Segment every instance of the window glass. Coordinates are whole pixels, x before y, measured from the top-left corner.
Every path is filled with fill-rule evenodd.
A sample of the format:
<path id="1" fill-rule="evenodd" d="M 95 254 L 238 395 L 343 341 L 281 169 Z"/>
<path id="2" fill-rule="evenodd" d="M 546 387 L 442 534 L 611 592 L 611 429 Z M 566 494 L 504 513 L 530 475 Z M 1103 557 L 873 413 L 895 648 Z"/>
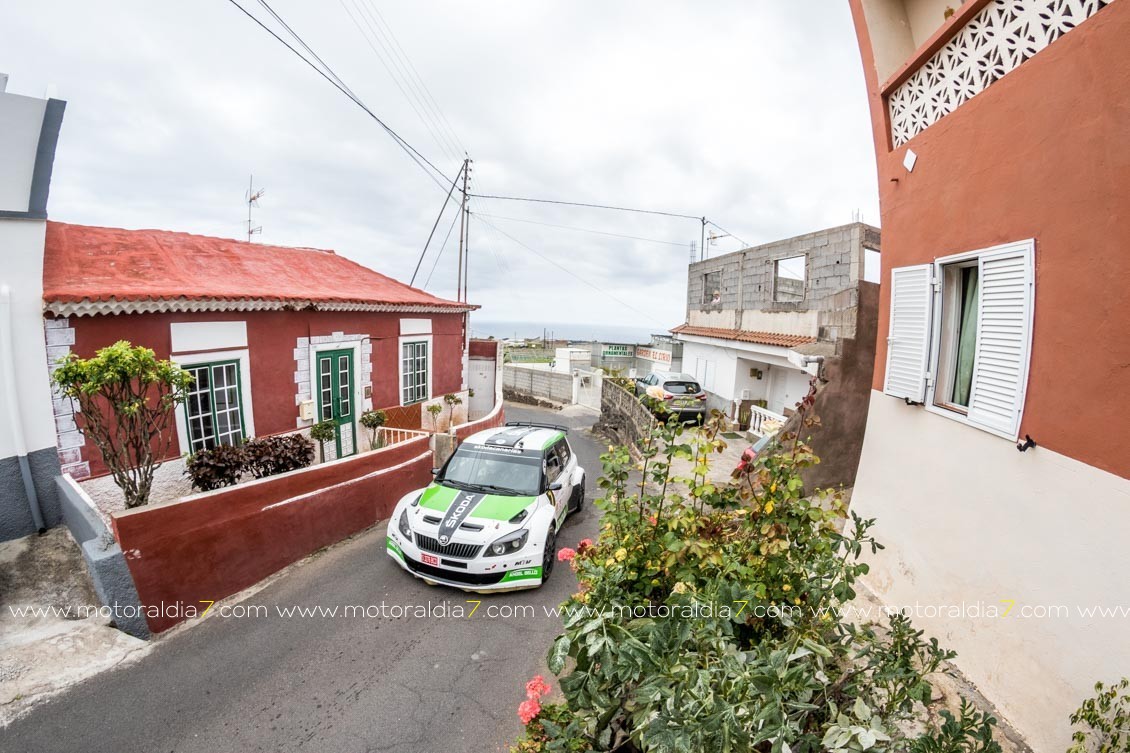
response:
<path id="1" fill-rule="evenodd" d="M 428 356 L 428 343 L 424 341 L 404 343 L 402 347 L 402 403 L 406 405 L 412 403 L 429 399 L 428 372 L 427 368 Z"/>
<path id="2" fill-rule="evenodd" d="M 507 493 L 524 496 L 534 496 L 540 492 L 542 461 L 536 454 L 526 455 L 509 455 L 487 449 L 477 449 L 465 444 L 459 448 L 449 461 L 437 482 L 457 487 L 491 485 L 491 493 Z"/>
<path id="3" fill-rule="evenodd" d="M 239 445 L 243 440 L 238 364 L 233 362 L 214 364 L 199 364 L 185 367 L 194 379 L 185 402 L 187 432 L 189 437 L 189 450 L 193 453 L 219 445 Z"/>
<path id="4" fill-rule="evenodd" d="M 664 390 L 672 394 L 680 395 L 683 394 L 698 394 L 701 390 L 700 386 L 697 382 L 677 381 L 668 381 L 663 386 Z"/>
<path id="5" fill-rule="evenodd" d="M 979 273 L 977 265 L 975 261 L 942 266 L 941 325 L 941 336 L 939 344 L 937 387 L 935 391 L 935 404 L 962 412 L 968 409 L 973 377 L 978 326 L 979 290 Z"/>
<path id="6" fill-rule="evenodd" d="M 806 277 L 806 255 L 777 259 L 774 264 L 775 275 L 774 284 L 774 300 L 778 302 L 797 302 L 804 301 Z"/>

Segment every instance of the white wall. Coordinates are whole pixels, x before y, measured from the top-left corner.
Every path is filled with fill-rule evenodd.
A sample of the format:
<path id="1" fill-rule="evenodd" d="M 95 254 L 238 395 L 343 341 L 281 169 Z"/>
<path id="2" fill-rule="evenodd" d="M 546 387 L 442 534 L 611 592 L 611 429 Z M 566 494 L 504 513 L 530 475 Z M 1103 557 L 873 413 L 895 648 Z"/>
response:
<path id="1" fill-rule="evenodd" d="M 1038 751 L 1062 751 L 1069 743 L 1068 715 L 1089 695 L 1096 680 L 1112 681 L 1130 673 L 1130 481 L 1039 447 L 1021 453 L 1008 441 L 873 391 L 861 461 L 852 501 L 853 511 L 878 520 L 874 533 L 886 549 L 867 558 L 873 567 L 866 580 L 885 603 L 901 605 L 982 605 L 1003 611 L 1015 602 L 1008 616 L 922 616 L 913 621 L 958 654 L 956 664 Z M 1123 617 L 1083 616 L 1078 609 L 1099 605 L 1122 606 L 1128 610 Z M 1024 617 L 1022 608 L 1063 607 L 1066 615 Z"/>
<path id="2" fill-rule="evenodd" d="M 29 208 L 29 198 L 45 108 L 46 100 L 5 93 L 0 93 L 0 211 L 27 212 Z"/>
<path id="3" fill-rule="evenodd" d="M 0 380 L 8 380 L 10 372 L 15 374 L 15 386 L 23 428 L 23 442 L 28 452 L 55 447 L 55 426 L 44 333 L 42 306 L 42 267 L 46 222 L 39 220 L 0 219 L 0 285 L 11 288 L 12 338 L 12 364 L 0 364 Z M 13 432 L 15 427 L 6 407 L 0 401 L 0 459 L 16 455 L 17 442 Z M 0 184 L 8 177 L 0 172 Z"/>
<path id="4" fill-rule="evenodd" d="M 766 375 L 769 381 L 767 404 L 768 410 L 783 414 L 786 409 L 790 410 L 795 409 L 796 403 L 805 397 L 809 391 L 812 376 L 806 372 L 793 368 L 773 366 Z"/>

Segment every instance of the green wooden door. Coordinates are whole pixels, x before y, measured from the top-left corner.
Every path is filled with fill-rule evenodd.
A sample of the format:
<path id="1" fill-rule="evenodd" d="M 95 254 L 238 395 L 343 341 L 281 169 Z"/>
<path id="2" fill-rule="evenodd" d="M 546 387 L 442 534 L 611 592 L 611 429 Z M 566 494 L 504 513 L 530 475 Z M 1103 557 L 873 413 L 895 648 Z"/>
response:
<path id="1" fill-rule="evenodd" d="M 353 350 L 336 350 L 319 352 L 317 358 L 319 421 L 332 420 L 337 426 L 335 441 L 325 446 L 327 460 L 350 456 L 356 452 Z"/>

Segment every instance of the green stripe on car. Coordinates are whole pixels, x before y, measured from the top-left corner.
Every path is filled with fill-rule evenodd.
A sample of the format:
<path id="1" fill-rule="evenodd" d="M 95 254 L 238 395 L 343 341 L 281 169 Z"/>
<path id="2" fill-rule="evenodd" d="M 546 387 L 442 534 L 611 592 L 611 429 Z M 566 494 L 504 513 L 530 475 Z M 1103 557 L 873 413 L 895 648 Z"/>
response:
<path id="1" fill-rule="evenodd" d="M 535 579 L 541 580 L 542 569 L 540 566 L 524 568 L 508 571 L 499 583 L 505 583 L 519 581 L 527 581 Z"/>
<path id="2" fill-rule="evenodd" d="M 404 559 L 403 553 L 395 541 L 390 537 L 386 537 L 386 549 L 402 560 Z"/>
<path id="3" fill-rule="evenodd" d="M 472 518 L 481 518 L 502 521 L 508 521 L 521 511 L 535 502 L 537 497 L 524 496 L 486 495 L 468 515 Z M 461 491 L 457 489 L 433 484 L 426 489 L 421 497 L 420 506 L 427 509 L 442 513 L 446 512 Z"/>
<path id="4" fill-rule="evenodd" d="M 551 447 L 555 443 L 564 437 L 564 433 L 558 432 L 553 435 L 543 444 L 542 449 L 545 450 Z"/>

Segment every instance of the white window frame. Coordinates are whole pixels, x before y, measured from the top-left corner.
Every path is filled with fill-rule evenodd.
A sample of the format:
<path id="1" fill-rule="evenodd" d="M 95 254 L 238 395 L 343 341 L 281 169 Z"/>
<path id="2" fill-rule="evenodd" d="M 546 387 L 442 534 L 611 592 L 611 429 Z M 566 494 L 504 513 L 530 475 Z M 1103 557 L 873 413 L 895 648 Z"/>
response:
<path id="1" fill-rule="evenodd" d="M 398 370 L 398 380 L 397 387 L 399 398 L 399 404 L 402 406 L 417 405 L 431 400 L 433 396 L 434 375 L 433 368 L 433 335 L 409 335 L 399 337 L 397 354 Z M 423 342 L 427 344 L 426 369 L 427 388 L 426 395 L 423 399 L 409 402 L 404 401 L 404 381 L 405 375 L 403 351 L 406 344 Z"/>
<path id="2" fill-rule="evenodd" d="M 182 367 L 195 366 L 208 363 L 227 361 L 239 361 L 241 415 L 243 420 L 244 440 L 257 436 L 255 432 L 249 349 L 214 351 L 189 354 L 176 354 L 169 356 L 172 362 Z M 191 443 L 188 430 L 186 408 L 179 404 L 174 412 L 176 421 L 178 445 L 182 456 L 191 454 Z"/>
<path id="3" fill-rule="evenodd" d="M 928 346 L 929 360 L 924 407 L 929 412 L 1013 441 L 1018 438 L 1025 405 L 1030 362 L 1034 315 L 1034 286 L 1035 244 L 1033 238 L 969 252 L 965 252 L 935 259 L 933 263 L 933 291 L 930 308 L 930 342 Z M 1012 256 L 1019 252 L 1026 253 L 1028 258 L 1027 297 L 1027 323 L 1020 359 L 1018 410 L 1015 432 L 1006 432 L 970 419 L 967 413 L 936 404 L 936 391 L 938 387 L 938 370 L 940 366 L 943 317 L 941 316 L 944 292 L 943 267 L 953 264 L 997 256 Z M 980 361 L 981 354 L 979 329 L 977 347 L 974 358 L 974 365 Z"/>

